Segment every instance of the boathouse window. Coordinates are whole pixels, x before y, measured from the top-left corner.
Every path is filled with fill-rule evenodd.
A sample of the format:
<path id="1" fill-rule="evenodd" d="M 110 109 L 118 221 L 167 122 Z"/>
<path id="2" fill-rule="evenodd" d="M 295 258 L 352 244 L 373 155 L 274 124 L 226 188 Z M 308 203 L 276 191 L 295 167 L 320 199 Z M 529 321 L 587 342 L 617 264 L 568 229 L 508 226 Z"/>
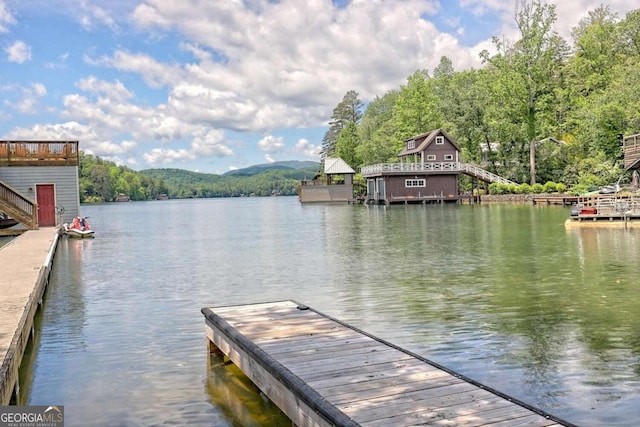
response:
<path id="1" fill-rule="evenodd" d="M 411 140 L 407 142 L 407 149 L 414 149 L 415 147 L 415 140 Z"/>
<path id="2" fill-rule="evenodd" d="M 453 159 L 453 155 L 451 154 L 448 154 L 444 155 L 444 160 L 447 161 L 452 161 Z"/>
<path id="3" fill-rule="evenodd" d="M 424 179 L 406 179 L 405 182 L 405 187 L 409 188 L 410 187 L 426 187 L 426 180 Z"/>
<path id="4" fill-rule="evenodd" d="M 427 161 L 435 161 L 436 159 L 436 155 L 430 154 L 432 155 L 427 155 L 426 158 Z"/>
<path id="5" fill-rule="evenodd" d="M 441 145 L 444 144 L 444 137 L 442 136 L 436 136 L 435 142 L 437 145 Z"/>

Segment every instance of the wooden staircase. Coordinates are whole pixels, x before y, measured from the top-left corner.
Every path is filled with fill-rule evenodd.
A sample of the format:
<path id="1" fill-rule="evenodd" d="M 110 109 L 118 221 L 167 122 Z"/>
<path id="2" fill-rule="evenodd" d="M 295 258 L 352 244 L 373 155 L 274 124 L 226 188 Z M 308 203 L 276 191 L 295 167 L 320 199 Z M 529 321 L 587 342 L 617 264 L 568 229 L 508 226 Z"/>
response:
<path id="1" fill-rule="evenodd" d="M 505 178 L 474 165 L 467 163 L 460 163 L 462 172 L 468 175 L 489 183 L 498 183 L 510 185 L 518 185 L 518 184 Z"/>
<path id="2" fill-rule="evenodd" d="M 21 223 L 28 229 L 38 229 L 37 216 L 37 204 L 24 196 L 20 193 L 0 180 L 0 210 Z"/>

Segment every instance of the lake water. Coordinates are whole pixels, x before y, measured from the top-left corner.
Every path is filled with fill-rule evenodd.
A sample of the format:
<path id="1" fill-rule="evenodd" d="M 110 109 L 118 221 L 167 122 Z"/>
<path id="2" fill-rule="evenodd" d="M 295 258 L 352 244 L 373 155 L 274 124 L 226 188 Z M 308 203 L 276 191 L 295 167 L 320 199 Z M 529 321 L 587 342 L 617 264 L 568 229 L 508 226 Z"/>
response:
<path id="1" fill-rule="evenodd" d="M 413 205 L 405 206 L 301 205 L 295 197 L 260 198 L 178 200 L 81 206 L 97 233 L 94 240 L 61 239 L 39 325 L 39 334 L 23 370 L 22 399 L 26 404 L 63 404 L 68 426 L 108 425 L 139 426 L 156 425 L 275 426 L 287 424 L 279 412 L 236 370 L 208 357 L 201 307 L 294 299 L 579 425 L 590 426 L 640 426 L 640 230 L 598 229 L 565 231 L 563 223 L 569 214 L 568 208 L 521 205 Z"/>

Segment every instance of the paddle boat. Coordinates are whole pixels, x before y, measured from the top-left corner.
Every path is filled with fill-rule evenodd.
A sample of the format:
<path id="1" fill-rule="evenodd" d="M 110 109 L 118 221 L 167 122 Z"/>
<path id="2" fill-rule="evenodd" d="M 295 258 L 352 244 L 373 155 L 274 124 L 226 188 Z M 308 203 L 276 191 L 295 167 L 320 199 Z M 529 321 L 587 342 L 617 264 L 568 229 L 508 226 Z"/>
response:
<path id="1" fill-rule="evenodd" d="M 72 225 L 66 224 L 68 223 L 63 224 L 66 235 L 70 237 L 79 238 L 94 238 L 94 230 L 92 230 L 86 217 L 77 216 L 73 220 Z"/>

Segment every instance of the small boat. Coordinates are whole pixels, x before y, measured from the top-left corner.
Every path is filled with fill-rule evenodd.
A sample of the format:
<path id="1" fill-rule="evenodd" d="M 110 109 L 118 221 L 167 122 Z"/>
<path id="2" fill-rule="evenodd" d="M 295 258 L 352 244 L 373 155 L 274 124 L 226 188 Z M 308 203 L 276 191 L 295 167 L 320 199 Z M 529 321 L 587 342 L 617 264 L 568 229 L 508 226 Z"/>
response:
<path id="1" fill-rule="evenodd" d="M 4 229 L 12 227 L 18 224 L 19 222 L 2 212 L 0 212 L 0 229 Z"/>
<path id="2" fill-rule="evenodd" d="M 92 230 L 87 220 L 87 217 L 75 217 L 72 224 L 68 225 L 67 223 L 63 224 L 66 235 L 70 237 L 79 238 L 94 238 L 94 230 Z"/>

